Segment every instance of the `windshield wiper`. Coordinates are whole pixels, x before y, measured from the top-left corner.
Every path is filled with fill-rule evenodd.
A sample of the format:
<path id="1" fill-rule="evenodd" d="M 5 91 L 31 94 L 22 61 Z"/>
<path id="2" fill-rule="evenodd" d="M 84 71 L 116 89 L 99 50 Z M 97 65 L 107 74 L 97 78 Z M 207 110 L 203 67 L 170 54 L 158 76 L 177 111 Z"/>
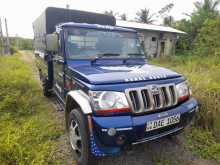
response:
<path id="1" fill-rule="evenodd" d="M 128 56 L 140 56 L 144 57 L 144 54 L 138 53 L 128 53 Z"/>
<path id="2" fill-rule="evenodd" d="M 98 54 L 97 57 L 99 58 L 106 57 L 119 56 L 121 55 L 117 53 L 104 53 L 102 54 Z"/>
<path id="3" fill-rule="evenodd" d="M 120 56 L 120 54 L 114 53 L 105 53 L 101 54 L 97 54 L 96 58 L 91 61 L 92 63 L 92 64 L 96 62 L 97 60 L 97 59 L 105 57 L 113 57 Z"/>

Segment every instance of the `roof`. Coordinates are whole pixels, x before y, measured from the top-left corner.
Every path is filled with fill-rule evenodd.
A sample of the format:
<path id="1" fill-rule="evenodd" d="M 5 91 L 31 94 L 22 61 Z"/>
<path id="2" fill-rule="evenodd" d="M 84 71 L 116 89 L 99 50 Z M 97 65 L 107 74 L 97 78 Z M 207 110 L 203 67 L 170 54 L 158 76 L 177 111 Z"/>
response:
<path id="1" fill-rule="evenodd" d="M 175 29 L 171 27 L 164 26 L 158 25 L 147 24 L 135 22 L 129 21 L 116 20 L 116 25 L 122 27 L 137 29 L 147 30 L 154 31 L 169 32 L 171 33 L 186 34 L 185 32 Z"/>
<path id="2" fill-rule="evenodd" d="M 64 23 L 60 24 L 57 26 L 58 28 L 61 27 L 71 27 L 86 28 L 94 29 L 105 30 L 117 31 L 130 32 L 136 32 L 136 30 L 132 29 L 130 29 L 122 27 L 114 26 L 107 25 L 91 24 L 83 23 L 67 22 L 69 23 Z"/>

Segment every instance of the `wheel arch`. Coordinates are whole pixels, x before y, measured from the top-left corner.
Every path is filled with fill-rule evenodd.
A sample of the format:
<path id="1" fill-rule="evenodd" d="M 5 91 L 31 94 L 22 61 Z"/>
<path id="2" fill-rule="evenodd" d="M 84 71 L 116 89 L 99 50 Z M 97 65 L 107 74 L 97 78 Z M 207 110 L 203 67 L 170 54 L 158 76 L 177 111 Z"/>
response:
<path id="1" fill-rule="evenodd" d="M 68 129 L 68 119 L 69 113 L 72 112 L 70 111 L 74 109 L 78 109 L 80 110 L 82 114 L 87 115 L 92 113 L 92 108 L 90 102 L 90 100 L 87 94 L 86 94 L 81 90 L 78 90 L 74 91 L 70 91 L 67 95 L 66 99 L 65 114 L 65 119 L 66 129 Z"/>

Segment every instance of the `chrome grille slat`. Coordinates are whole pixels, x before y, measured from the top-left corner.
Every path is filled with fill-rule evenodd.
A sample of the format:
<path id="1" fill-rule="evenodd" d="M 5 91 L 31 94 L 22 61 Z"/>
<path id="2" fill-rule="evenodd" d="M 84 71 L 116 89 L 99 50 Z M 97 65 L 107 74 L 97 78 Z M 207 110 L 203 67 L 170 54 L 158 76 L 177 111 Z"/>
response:
<path id="1" fill-rule="evenodd" d="M 135 95 L 137 94 L 137 91 L 132 91 L 129 93 L 130 95 L 132 101 L 133 99 L 132 104 L 134 109 L 139 109 L 138 106 L 139 108 L 138 103 L 139 105 L 139 100 L 137 99 Z"/>
<path id="2" fill-rule="evenodd" d="M 176 91 L 175 84 L 167 84 L 165 85 L 150 85 L 145 87 L 129 89 L 126 89 L 125 92 L 130 105 L 134 113 L 138 113 L 152 111 L 173 106 L 177 104 L 177 96 Z"/>
<path id="3" fill-rule="evenodd" d="M 167 106 L 171 106 L 172 104 L 171 96 L 169 88 L 169 86 L 168 86 L 164 89 L 166 89 L 166 93 L 168 98 L 168 102 Z"/>

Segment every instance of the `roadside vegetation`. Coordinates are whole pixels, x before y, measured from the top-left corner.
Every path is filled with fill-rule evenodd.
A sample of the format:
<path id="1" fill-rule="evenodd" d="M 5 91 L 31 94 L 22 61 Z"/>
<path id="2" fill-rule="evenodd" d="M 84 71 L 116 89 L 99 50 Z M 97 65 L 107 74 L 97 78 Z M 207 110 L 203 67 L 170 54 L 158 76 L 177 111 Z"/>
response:
<path id="1" fill-rule="evenodd" d="M 220 4 L 220 0 L 201 0 L 194 3 L 195 9 L 192 13 L 188 14 L 188 19 L 184 19 L 176 22 L 172 19 L 172 23 L 169 24 L 178 29 L 186 32 L 187 34 L 180 37 L 177 43 L 177 56 L 163 57 L 159 59 L 153 59 L 152 62 L 157 64 L 174 70 L 185 75 L 192 87 L 193 91 L 193 95 L 199 101 L 200 107 L 199 113 L 197 115 L 192 129 L 187 130 L 186 134 L 188 147 L 192 152 L 206 159 L 214 159 L 220 162 L 220 41 L 220 14 L 218 7 Z"/>
<path id="2" fill-rule="evenodd" d="M 200 57 L 196 55 L 192 56 L 173 56 L 157 59 L 152 60 L 152 63 L 166 67 L 176 71 L 180 73 L 184 74 L 192 88 L 193 96 L 196 97 L 199 102 L 200 106 L 199 112 L 196 117 L 193 128 L 186 133 L 187 138 L 188 146 L 193 152 L 205 158 L 210 158 L 218 160 L 220 162 L 220 107 L 220 62 L 220 56 L 216 56 Z"/>
<path id="3" fill-rule="evenodd" d="M 53 109 L 46 99 L 41 94 L 41 90 L 37 81 L 33 77 L 32 67 L 28 64 L 20 60 L 20 53 L 9 57 L 1 57 L 0 60 L 0 119 L 0 164 L 5 165 L 28 165 L 59 164 L 55 157 L 56 148 L 58 144 L 57 140 L 63 133 L 63 129 L 57 124 L 59 123 L 53 113 Z"/>

